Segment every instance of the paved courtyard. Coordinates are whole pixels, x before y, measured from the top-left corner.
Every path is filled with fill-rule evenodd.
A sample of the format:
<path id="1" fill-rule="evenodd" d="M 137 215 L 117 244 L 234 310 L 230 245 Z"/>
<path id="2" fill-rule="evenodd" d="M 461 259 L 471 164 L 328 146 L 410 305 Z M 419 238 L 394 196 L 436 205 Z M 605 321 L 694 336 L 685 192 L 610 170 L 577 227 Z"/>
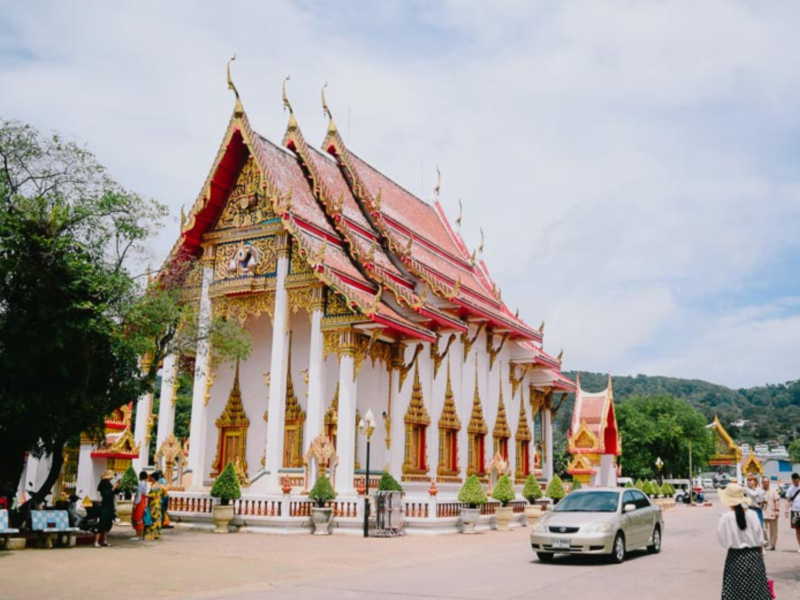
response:
<path id="1" fill-rule="evenodd" d="M 563 557 L 548 565 L 538 563 L 527 542 L 528 528 L 505 533 L 491 532 L 474 536 L 452 535 L 432 537 L 411 536 L 399 539 L 368 539 L 346 536 L 283 536 L 256 534 L 219 535 L 179 530 L 166 532 L 163 542 L 138 544 L 128 540 L 129 530 L 119 529 L 112 533 L 113 548 L 99 550 L 89 547 L 0 553 L 0 596 L 3 600 L 104 599 L 114 596 L 128 600 L 149 599 L 354 599 L 493 599 L 615 600 L 625 596 L 646 600 L 704 600 L 718 598 L 724 552 L 715 541 L 715 526 L 719 508 L 678 508 L 667 513 L 663 552 L 656 556 L 635 552 L 622 566 L 606 565 L 601 560 Z M 766 555 L 768 572 L 775 580 L 780 600 L 800 600 L 800 558 L 786 520 L 782 520 L 779 550 Z"/>

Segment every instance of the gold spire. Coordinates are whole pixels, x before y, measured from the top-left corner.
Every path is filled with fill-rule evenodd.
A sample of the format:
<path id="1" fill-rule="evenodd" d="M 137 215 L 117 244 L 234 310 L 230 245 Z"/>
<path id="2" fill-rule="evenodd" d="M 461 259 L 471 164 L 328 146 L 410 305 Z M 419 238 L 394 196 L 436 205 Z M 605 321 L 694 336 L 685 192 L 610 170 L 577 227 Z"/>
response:
<path id="1" fill-rule="evenodd" d="M 404 419 L 405 424 L 411 424 L 430 425 L 430 418 L 425 407 L 421 384 L 418 371 L 418 365 L 415 363 L 415 370 L 414 381 L 411 400 Z"/>
<path id="2" fill-rule="evenodd" d="M 233 55 L 229 60 L 226 68 L 228 89 L 233 90 L 236 98 L 235 108 L 234 111 L 234 115 L 238 118 L 242 117 L 244 114 L 243 106 L 237 89 L 232 79 L 231 74 L 230 66 L 232 61 L 236 60 L 236 55 Z"/>
<path id="3" fill-rule="evenodd" d="M 436 167 L 437 175 L 437 182 L 434 188 L 434 195 L 438 198 L 440 192 L 441 186 L 441 173 L 438 166 Z"/>
<path id="4" fill-rule="evenodd" d="M 468 432 L 472 434 L 485 434 L 488 432 L 488 428 L 483 417 L 482 406 L 478 385 L 477 355 L 476 354 L 475 386 L 474 391 L 473 406 L 470 421 L 468 427 Z"/>
<path id="5" fill-rule="evenodd" d="M 448 357 L 445 400 L 441 416 L 438 422 L 439 429 L 447 429 L 460 430 L 461 424 L 458 417 L 453 393 L 451 383 L 451 379 L 450 362 Z"/>
<path id="6" fill-rule="evenodd" d="M 463 208 L 462 203 L 460 197 L 458 200 L 459 207 L 459 211 L 458 216 L 455 221 L 457 228 L 459 228 L 459 230 L 461 225 L 463 214 Z"/>
<path id="7" fill-rule="evenodd" d="M 484 233 L 482 229 L 483 228 L 479 228 L 481 237 L 481 241 L 479 246 L 477 250 L 479 254 L 483 254 L 484 250 Z"/>
<path id="8" fill-rule="evenodd" d="M 334 121 L 332 114 L 327 104 L 325 96 L 325 90 L 328 85 L 327 81 L 323 86 L 321 92 L 321 98 L 322 102 L 323 112 L 329 119 L 328 129 L 328 133 L 332 134 L 337 132 L 337 128 Z"/>
<path id="9" fill-rule="evenodd" d="M 293 385 L 291 363 L 292 335 L 292 331 L 289 334 L 289 342 L 287 368 L 287 383 L 285 403 L 285 421 L 301 420 L 305 420 L 305 415 L 294 391 Z"/>
<path id="10" fill-rule="evenodd" d="M 216 422 L 217 427 L 245 427 L 249 426 L 249 420 L 245 413 L 242 401 L 239 382 L 239 359 L 237 359 L 233 385 L 223 412 Z"/>
<path id="11" fill-rule="evenodd" d="M 524 398 L 521 398 L 517 433 L 515 437 L 517 441 L 524 441 L 529 442 L 533 438 L 527 421 Z"/>
<path id="12" fill-rule="evenodd" d="M 287 75 L 284 80 L 282 86 L 282 97 L 284 109 L 288 109 L 290 116 L 289 123 L 287 129 L 289 130 L 293 130 L 297 129 L 297 123 L 293 113 L 293 109 L 287 95 L 286 88 L 286 82 L 290 80 L 290 75 Z"/>
<path id="13" fill-rule="evenodd" d="M 511 432 L 507 420 L 506 410 L 504 404 L 502 386 L 502 381 L 499 387 L 498 409 L 496 423 L 493 432 L 493 436 L 496 440 L 503 438 L 507 439 L 511 437 Z"/>

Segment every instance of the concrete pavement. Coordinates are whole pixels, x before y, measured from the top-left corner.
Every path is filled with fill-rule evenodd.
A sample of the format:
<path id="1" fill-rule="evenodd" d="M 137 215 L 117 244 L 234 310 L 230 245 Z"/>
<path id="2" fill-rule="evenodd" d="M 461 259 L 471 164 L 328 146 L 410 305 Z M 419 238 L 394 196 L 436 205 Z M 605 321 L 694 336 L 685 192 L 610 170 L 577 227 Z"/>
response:
<path id="1" fill-rule="evenodd" d="M 623 565 L 609 565 L 597 558 L 561 557 L 548 566 L 538 562 L 527 541 L 528 528 L 473 536 L 453 535 L 430 537 L 414 536 L 397 539 L 366 539 L 348 536 L 283 536 L 256 534 L 219 535 L 179 530 L 166 532 L 164 541 L 139 543 L 127 540 L 129 529 L 112 532 L 112 549 L 86 548 L 0 552 L 0 594 L 3 599 L 24 600 L 62 599 L 103 600 L 113 595 L 129 599 L 279 600 L 332 599 L 503 599 L 612 600 L 625 596 L 645 600 L 694 600 L 718 598 L 725 553 L 716 543 L 715 527 L 720 508 L 680 507 L 665 514 L 666 528 L 662 554 L 652 556 L 642 552 L 633 553 Z M 775 579 L 779 600 L 800 600 L 800 557 L 787 521 L 783 519 L 778 551 L 765 553 L 769 576 Z"/>

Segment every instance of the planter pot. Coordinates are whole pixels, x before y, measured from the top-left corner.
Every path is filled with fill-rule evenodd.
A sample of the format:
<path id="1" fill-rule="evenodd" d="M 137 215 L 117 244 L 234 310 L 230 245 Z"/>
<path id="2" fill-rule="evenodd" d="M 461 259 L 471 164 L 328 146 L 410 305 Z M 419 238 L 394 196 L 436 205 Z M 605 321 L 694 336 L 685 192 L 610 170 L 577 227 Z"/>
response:
<path id="1" fill-rule="evenodd" d="M 461 508 L 461 519 L 463 526 L 463 533 L 468 534 L 476 534 L 476 526 L 480 513 L 480 509 L 476 508 Z"/>
<path id="2" fill-rule="evenodd" d="M 229 533 L 228 525 L 233 520 L 234 512 L 234 508 L 233 504 L 224 505 L 218 504 L 213 506 L 213 519 L 216 527 L 214 530 L 215 533 Z"/>
<path id="3" fill-rule="evenodd" d="M 312 507 L 312 521 L 314 528 L 313 535 L 330 535 L 330 526 L 332 519 L 333 512 L 332 508 L 324 508 Z"/>
<path id="4" fill-rule="evenodd" d="M 513 517 L 513 508 L 509 506 L 503 507 L 496 507 L 495 514 L 495 518 L 498 531 L 509 531 L 509 523 Z"/>
<path id="5" fill-rule="evenodd" d="M 542 511 L 541 507 L 536 505 L 529 504 L 525 506 L 525 517 L 526 517 L 528 526 L 533 527 L 537 522 L 541 515 Z"/>
<path id="6" fill-rule="evenodd" d="M 131 519 L 133 507 L 132 506 L 132 500 L 118 500 L 116 506 L 116 511 L 117 515 L 121 522 L 131 524 Z"/>

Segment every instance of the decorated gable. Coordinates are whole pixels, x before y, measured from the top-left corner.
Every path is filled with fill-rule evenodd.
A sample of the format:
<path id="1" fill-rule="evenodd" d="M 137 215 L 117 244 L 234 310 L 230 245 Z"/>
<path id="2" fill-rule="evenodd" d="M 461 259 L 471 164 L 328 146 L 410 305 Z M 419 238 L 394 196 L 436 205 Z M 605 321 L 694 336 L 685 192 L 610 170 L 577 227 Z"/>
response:
<path id="1" fill-rule="evenodd" d="M 222 210 L 214 229 L 219 230 L 253 227 L 257 226 L 266 221 L 277 218 L 266 191 L 266 184 L 262 179 L 261 172 L 250 154 L 244 164 L 236 182 L 231 189 L 227 201 Z"/>

